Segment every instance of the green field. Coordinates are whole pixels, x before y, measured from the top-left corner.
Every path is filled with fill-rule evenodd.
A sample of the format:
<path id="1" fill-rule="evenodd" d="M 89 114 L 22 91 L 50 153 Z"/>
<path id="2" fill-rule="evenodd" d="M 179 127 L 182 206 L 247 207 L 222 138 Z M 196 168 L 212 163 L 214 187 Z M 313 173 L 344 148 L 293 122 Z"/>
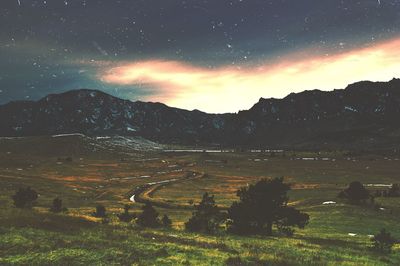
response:
<path id="1" fill-rule="evenodd" d="M 400 183 L 400 164 L 398 158 L 368 153 L 351 157 L 345 151 L 327 152 L 306 152 L 262 153 L 240 152 L 220 153 L 164 152 L 160 149 L 150 149 L 134 150 L 108 145 L 81 137 L 73 136 L 61 138 L 39 137 L 16 139 L 0 139 L 0 265 L 269 265 L 400 265 L 400 246 L 396 244 L 391 254 L 381 254 L 372 250 L 370 236 L 385 228 L 400 239 L 400 198 L 377 198 L 376 202 L 382 205 L 385 210 L 377 210 L 369 206 L 355 206 L 337 198 L 337 194 L 351 182 L 357 180 L 368 186 L 372 192 L 383 187 L 372 185 Z M 275 236 L 235 236 L 222 231 L 215 235 L 204 235 L 185 232 L 183 224 L 191 216 L 193 203 L 198 203 L 204 191 L 213 194 L 220 208 L 228 207 L 236 199 L 236 189 L 265 177 L 282 177 L 293 186 L 290 192 L 290 203 L 310 215 L 310 223 L 304 230 L 297 229 L 293 237 Z M 116 216 L 122 212 L 124 204 L 130 204 L 133 212 L 139 213 L 142 204 L 128 201 L 133 189 L 143 184 L 172 179 L 180 181 L 163 184 L 147 195 L 149 200 L 166 204 L 171 207 L 156 207 L 160 214 L 167 214 L 173 221 L 172 229 L 153 229 L 143 228 L 133 223 L 121 223 Z M 18 209 L 13 206 L 11 197 L 20 186 L 30 186 L 40 194 L 34 209 Z M 69 212 L 55 215 L 48 210 L 54 197 L 60 197 Z M 98 203 L 106 206 L 109 220 L 107 224 L 91 215 Z M 184 179 L 191 172 L 203 174 L 194 178 Z M 332 205 L 322 205 L 326 201 L 337 201 Z"/>

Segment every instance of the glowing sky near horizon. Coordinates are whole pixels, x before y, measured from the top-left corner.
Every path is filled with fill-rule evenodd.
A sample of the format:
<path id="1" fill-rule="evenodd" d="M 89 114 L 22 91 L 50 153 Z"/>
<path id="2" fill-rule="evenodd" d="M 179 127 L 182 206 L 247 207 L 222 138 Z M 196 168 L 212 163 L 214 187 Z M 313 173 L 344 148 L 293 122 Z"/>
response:
<path id="1" fill-rule="evenodd" d="M 175 107 L 213 112 L 234 112 L 251 107 L 261 97 L 283 97 L 292 92 L 314 89 L 326 90 L 343 88 L 348 84 L 362 80 L 385 81 L 400 76 L 400 0 L 228 0 L 224 1 L 206 0 L 123 0 L 115 1 L 93 0 L 48 1 L 38 0 L 5 0 L 0 2 L 0 105 L 13 100 L 37 100 L 48 94 L 83 88 L 98 89 L 124 99 L 162 102 Z"/>
<path id="2" fill-rule="evenodd" d="M 197 67 L 184 63 L 176 61 L 157 60 L 141 61 L 133 63 L 124 63 L 120 66 L 110 68 L 102 72 L 99 77 L 102 81 L 113 84 L 125 85 L 139 85 L 144 84 L 159 88 L 157 94 L 152 95 L 149 100 L 158 101 L 190 110 L 194 108 L 218 113 L 225 112 L 232 112 L 250 108 L 261 96 L 270 97 L 283 97 L 292 92 L 298 92 L 308 89 L 317 89 L 327 90 L 343 88 L 348 84 L 356 80 L 386 81 L 398 76 L 400 72 L 400 38 L 380 43 L 363 49 L 355 49 L 344 53 L 328 55 L 315 55 L 309 50 L 291 54 L 272 63 L 267 62 L 253 66 L 231 66 L 212 69 Z"/>

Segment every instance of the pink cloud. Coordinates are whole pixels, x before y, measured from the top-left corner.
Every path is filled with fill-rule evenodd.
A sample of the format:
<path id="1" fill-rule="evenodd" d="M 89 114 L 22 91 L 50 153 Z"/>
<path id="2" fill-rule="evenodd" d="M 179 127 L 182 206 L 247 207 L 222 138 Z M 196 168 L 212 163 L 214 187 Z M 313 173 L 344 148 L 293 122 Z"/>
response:
<path id="1" fill-rule="evenodd" d="M 141 61 L 106 67 L 99 75 L 101 80 L 106 83 L 124 85 L 132 85 L 147 84 L 157 88 L 157 93 L 144 100 L 160 101 L 173 106 L 189 109 L 198 109 L 210 112 L 226 112 L 249 108 L 261 97 L 283 97 L 292 92 L 297 92 L 307 89 L 322 89 L 327 90 L 344 87 L 351 82 L 362 80 L 387 80 L 400 75 L 400 39 L 393 39 L 360 49 L 356 49 L 343 53 L 328 55 L 314 55 L 312 49 L 302 51 L 288 55 L 278 61 L 264 63 L 256 66 L 224 67 L 213 69 L 198 67 L 185 63 L 176 61 L 154 60 Z"/>

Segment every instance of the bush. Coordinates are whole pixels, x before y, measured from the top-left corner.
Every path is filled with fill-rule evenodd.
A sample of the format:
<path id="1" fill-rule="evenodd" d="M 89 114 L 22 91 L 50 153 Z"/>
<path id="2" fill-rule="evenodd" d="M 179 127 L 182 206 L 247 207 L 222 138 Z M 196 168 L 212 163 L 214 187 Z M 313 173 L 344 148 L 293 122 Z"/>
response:
<path id="1" fill-rule="evenodd" d="M 123 222 L 129 223 L 134 217 L 135 219 L 135 215 L 134 214 L 130 214 L 129 211 L 130 207 L 127 203 L 124 207 L 124 212 L 118 215 L 117 215 L 120 221 Z"/>
<path id="2" fill-rule="evenodd" d="M 53 200 L 52 207 L 51 206 L 50 211 L 55 213 L 59 213 L 63 211 L 66 211 L 67 209 L 68 208 L 63 208 L 62 205 L 62 200 L 57 197 Z"/>
<path id="3" fill-rule="evenodd" d="M 32 207 L 33 203 L 37 200 L 38 196 L 37 192 L 29 187 L 25 188 L 20 188 L 12 197 L 15 207 L 19 208 Z"/>
<path id="4" fill-rule="evenodd" d="M 166 227 L 170 227 L 172 223 L 172 222 L 168 216 L 166 215 L 164 215 L 161 221 L 163 226 Z"/>
<path id="5" fill-rule="evenodd" d="M 370 196 L 369 192 L 365 188 L 362 183 L 358 181 L 354 181 L 350 183 L 348 188 L 347 188 L 341 192 L 337 195 L 341 198 L 344 198 L 348 200 L 352 203 L 356 203 L 357 204 L 368 199 Z"/>
<path id="6" fill-rule="evenodd" d="M 106 208 L 102 205 L 100 204 L 96 206 L 96 210 L 93 214 L 94 217 L 101 218 L 105 218 L 107 216 L 106 213 Z"/>
<path id="7" fill-rule="evenodd" d="M 209 193 L 204 193 L 201 201 L 199 205 L 195 205 L 195 210 L 192 215 L 192 216 L 185 224 L 185 228 L 189 231 L 195 232 L 212 233 L 218 229 L 219 225 L 222 221 L 222 215 L 216 205 L 214 200 L 214 196 L 209 196 Z"/>
<path id="8" fill-rule="evenodd" d="M 142 212 L 139 216 L 137 221 L 139 225 L 146 227 L 156 227 L 160 226 L 160 223 L 158 219 L 159 214 L 158 213 L 153 207 L 151 203 L 147 202 L 142 208 Z"/>
<path id="9" fill-rule="evenodd" d="M 275 178 L 273 179 L 262 179 L 255 184 L 240 189 L 237 194 L 240 198 L 240 202 L 234 202 L 228 211 L 228 217 L 231 221 L 228 227 L 228 231 L 239 234 L 262 234 L 271 235 L 273 224 L 277 225 L 280 230 L 288 235 L 293 234 L 293 230 L 289 227 L 296 226 L 303 229 L 309 220 L 309 215 L 287 205 L 288 201 L 287 192 L 291 189 L 288 184 L 283 183 L 283 178 Z"/>
<path id="10" fill-rule="evenodd" d="M 380 252 L 385 253 L 390 253 L 393 246 L 396 242 L 396 240 L 390 236 L 392 235 L 384 229 L 381 230 L 381 231 L 372 238 L 373 244 L 374 249 Z"/>

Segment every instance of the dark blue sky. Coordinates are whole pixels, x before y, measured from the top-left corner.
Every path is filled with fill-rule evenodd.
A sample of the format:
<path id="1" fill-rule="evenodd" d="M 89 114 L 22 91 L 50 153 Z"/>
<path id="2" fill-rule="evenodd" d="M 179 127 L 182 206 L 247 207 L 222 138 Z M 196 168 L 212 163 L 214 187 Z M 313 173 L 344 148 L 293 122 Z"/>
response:
<path id="1" fill-rule="evenodd" d="M 118 96 L 133 99 L 151 99 L 151 95 L 157 91 L 157 86 L 153 84 L 122 85 L 105 83 L 98 77 L 98 72 L 105 66 L 122 62 L 133 62 L 147 60 L 171 60 L 211 69 L 231 65 L 253 65 L 270 60 L 276 60 L 288 54 L 310 48 L 316 53 L 340 53 L 400 36 L 400 0 L 394 0 L 362 0 L 236 0 L 232 1 L 218 0 L 133 0 L 129 1 L 89 0 L 49 0 L 45 1 L 23 0 L 1 0 L 0 8 L 0 103 L 21 99 L 37 99 L 49 93 L 85 87 L 100 89 Z"/>

